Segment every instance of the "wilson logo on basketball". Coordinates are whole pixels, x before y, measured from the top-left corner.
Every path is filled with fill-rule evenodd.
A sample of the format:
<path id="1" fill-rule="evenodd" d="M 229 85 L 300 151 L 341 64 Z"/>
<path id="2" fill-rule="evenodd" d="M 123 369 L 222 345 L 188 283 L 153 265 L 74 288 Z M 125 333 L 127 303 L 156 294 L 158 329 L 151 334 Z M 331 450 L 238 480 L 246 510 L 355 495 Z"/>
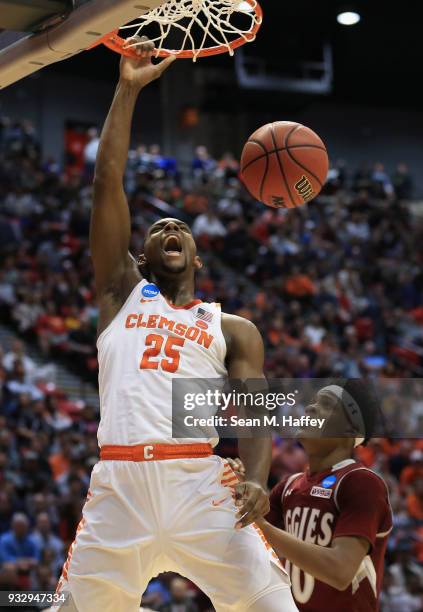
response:
<path id="1" fill-rule="evenodd" d="M 306 202 L 311 199 L 316 195 L 313 190 L 313 188 L 310 182 L 306 176 L 302 175 L 301 179 L 295 184 L 295 188 L 299 195 L 303 198 L 304 202 Z"/>
<path id="2" fill-rule="evenodd" d="M 285 202 L 283 197 L 279 196 L 271 195 L 272 206 L 277 207 L 281 207 L 285 208 L 286 206 Z"/>

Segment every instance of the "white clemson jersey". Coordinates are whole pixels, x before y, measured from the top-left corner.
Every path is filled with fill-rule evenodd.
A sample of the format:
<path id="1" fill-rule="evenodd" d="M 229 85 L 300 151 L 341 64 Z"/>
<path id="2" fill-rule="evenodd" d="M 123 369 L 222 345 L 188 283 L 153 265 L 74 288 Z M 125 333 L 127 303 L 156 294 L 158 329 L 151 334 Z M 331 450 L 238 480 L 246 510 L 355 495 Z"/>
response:
<path id="1" fill-rule="evenodd" d="M 172 380 L 177 377 L 184 378 L 223 378 L 228 374 L 225 366 L 226 344 L 222 331 L 220 306 L 215 303 L 204 303 L 197 299 L 181 307 L 172 306 L 159 291 L 157 286 L 143 279 L 135 287 L 118 313 L 97 339 L 99 370 L 99 387 L 101 419 L 98 431 L 99 446 L 110 445 L 131 445 L 151 443 L 187 443 L 186 439 L 172 439 Z M 193 439 L 192 442 L 209 442 L 214 446 L 217 442 L 216 436 L 210 433 L 210 437 Z"/>

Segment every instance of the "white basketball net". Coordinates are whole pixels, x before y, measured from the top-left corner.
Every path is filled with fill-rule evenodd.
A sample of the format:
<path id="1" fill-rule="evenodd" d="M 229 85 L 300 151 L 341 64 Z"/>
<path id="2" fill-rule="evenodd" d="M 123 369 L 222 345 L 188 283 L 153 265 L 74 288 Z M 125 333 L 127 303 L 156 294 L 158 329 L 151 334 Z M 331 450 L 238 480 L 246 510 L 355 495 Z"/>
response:
<path id="1" fill-rule="evenodd" d="M 255 39 L 251 35 L 251 30 L 261 21 L 255 13 L 257 3 L 253 0 L 251 5 L 244 0 L 169 0 L 162 5 L 139 17 L 139 21 L 119 28 L 134 30 L 130 36 L 143 36 L 145 27 L 153 23 L 158 25 L 160 32 L 158 36 L 149 38 L 155 45 L 158 52 L 167 49 L 164 42 L 173 27 L 183 32 L 183 42 L 180 49 L 171 51 L 176 54 L 186 50 L 192 51 L 194 62 L 202 50 L 208 47 L 211 40 L 218 46 L 223 45 L 231 56 L 235 53 L 230 44 L 235 39 L 241 37 L 248 43 Z M 240 29 L 234 25 L 231 19 L 240 13 L 246 17 L 246 28 Z M 195 26 L 202 31 L 200 42 L 195 41 L 191 29 Z M 132 48 L 143 43 L 137 42 L 127 46 Z"/>

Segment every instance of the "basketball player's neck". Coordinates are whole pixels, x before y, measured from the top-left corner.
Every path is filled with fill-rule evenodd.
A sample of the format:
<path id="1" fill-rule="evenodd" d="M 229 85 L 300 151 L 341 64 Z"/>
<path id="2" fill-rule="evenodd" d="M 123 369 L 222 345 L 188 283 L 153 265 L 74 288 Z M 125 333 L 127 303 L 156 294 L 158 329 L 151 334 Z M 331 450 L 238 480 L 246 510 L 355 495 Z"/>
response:
<path id="1" fill-rule="evenodd" d="M 336 464 L 347 459 L 351 459 L 353 454 L 351 449 L 344 446 L 340 446 L 330 450 L 325 454 L 306 450 L 308 456 L 309 472 L 311 474 L 319 473 L 329 469 Z"/>
<path id="2" fill-rule="evenodd" d="M 191 302 L 194 298 L 194 293 L 195 289 L 193 276 L 184 278 L 179 276 L 177 278 L 161 277 L 154 276 L 153 277 L 153 281 L 159 288 L 163 296 L 172 304 L 176 306 L 182 306 Z"/>

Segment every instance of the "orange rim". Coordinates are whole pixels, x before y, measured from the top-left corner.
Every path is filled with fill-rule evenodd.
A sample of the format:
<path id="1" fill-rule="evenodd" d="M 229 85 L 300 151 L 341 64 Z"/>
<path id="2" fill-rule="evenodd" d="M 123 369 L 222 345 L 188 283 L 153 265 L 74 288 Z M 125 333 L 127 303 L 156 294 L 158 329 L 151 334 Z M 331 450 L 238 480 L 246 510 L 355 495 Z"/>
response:
<path id="1" fill-rule="evenodd" d="M 166 57 L 170 55 L 175 55 L 179 58 L 207 57 L 228 52 L 228 48 L 233 50 L 255 39 L 257 33 L 261 26 L 263 18 L 263 12 L 261 6 L 253 0 L 244 0 L 255 9 L 256 18 L 256 22 L 250 32 L 232 41 L 226 45 L 224 44 L 203 49 L 197 53 L 192 50 L 186 50 L 182 51 L 166 49 L 162 49 L 154 54 L 157 57 Z M 135 48 L 126 48 L 126 39 L 122 38 L 118 33 L 120 29 L 116 29 L 100 38 L 99 40 L 87 49 L 91 49 L 102 44 L 115 52 L 128 57 L 139 58 L 136 52 Z"/>

